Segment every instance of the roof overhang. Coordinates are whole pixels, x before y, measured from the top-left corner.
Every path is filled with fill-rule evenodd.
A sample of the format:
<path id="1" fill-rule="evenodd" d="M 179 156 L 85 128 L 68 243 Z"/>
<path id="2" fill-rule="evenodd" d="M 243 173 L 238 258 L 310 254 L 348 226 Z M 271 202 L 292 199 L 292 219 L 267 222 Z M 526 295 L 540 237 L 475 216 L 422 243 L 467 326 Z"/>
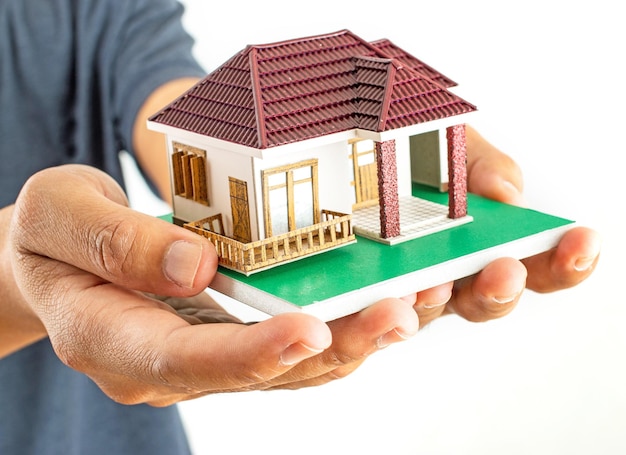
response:
<path id="1" fill-rule="evenodd" d="M 399 139 L 465 123 L 476 112 L 470 112 L 463 114 L 383 132 L 377 132 L 361 129 L 352 129 L 300 141 L 262 149 L 255 148 L 207 136 L 157 122 L 148 121 L 148 129 L 164 134 L 178 141 L 187 142 L 197 147 L 209 149 L 219 149 L 259 159 L 276 158 L 296 152 L 309 150 L 358 138 L 381 142 Z"/>

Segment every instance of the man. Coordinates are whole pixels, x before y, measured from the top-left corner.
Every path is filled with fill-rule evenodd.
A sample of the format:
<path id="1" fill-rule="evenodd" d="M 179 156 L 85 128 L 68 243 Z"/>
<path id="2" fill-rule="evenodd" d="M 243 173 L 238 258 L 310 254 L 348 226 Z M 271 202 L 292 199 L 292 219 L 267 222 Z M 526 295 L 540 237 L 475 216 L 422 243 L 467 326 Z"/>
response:
<path id="1" fill-rule="evenodd" d="M 285 314 L 251 326 L 240 324 L 202 293 L 216 272 L 216 255 L 209 243 L 188 231 L 127 209 L 117 152 L 127 148 L 165 199 L 170 193 L 162 137 L 146 130 L 144 120 L 204 74 L 191 57 L 191 41 L 180 25 L 181 7 L 173 0 L 137 0 L 121 2 L 110 0 L 0 0 L 0 153 L 3 159 L 0 183 L 0 285 L 2 292 L 0 311 L 0 453 L 133 453 L 185 453 L 189 450 L 173 403 L 217 392 L 317 386 L 350 373 L 375 351 L 414 335 L 420 326 L 450 311 L 476 322 L 502 316 L 513 310 L 525 286 L 547 293 L 577 284 L 591 273 L 600 250 L 596 233 L 580 227 L 569 232 L 554 251 L 521 262 L 505 258 L 493 262 L 475 277 L 447 284 L 400 299 L 386 299 L 357 314 L 325 324 L 307 315 Z M 469 189 L 495 199 L 516 203 L 520 199 L 521 175 L 516 165 L 469 128 L 468 133 Z M 172 296 L 167 304 L 154 295 Z"/>

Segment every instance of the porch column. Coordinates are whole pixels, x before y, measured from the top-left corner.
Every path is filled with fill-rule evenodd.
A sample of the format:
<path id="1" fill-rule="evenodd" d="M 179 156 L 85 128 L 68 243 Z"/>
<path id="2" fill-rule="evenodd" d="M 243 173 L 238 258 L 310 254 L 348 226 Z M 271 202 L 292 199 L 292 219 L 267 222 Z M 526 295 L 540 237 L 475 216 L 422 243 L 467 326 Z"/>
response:
<path id="1" fill-rule="evenodd" d="M 449 198 L 449 218 L 454 219 L 463 217 L 467 215 L 467 162 L 466 135 L 465 124 L 452 126 L 447 128 L 448 165 L 449 171 L 449 186 L 448 190 Z"/>
<path id="2" fill-rule="evenodd" d="M 376 157 L 377 161 L 378 185 L 380 216 L 381 238 L 391 238 L 400 235 L 400 222 L 397 171 L 396 151 L 395 140 L 380 142 L 375 142 Z"/>

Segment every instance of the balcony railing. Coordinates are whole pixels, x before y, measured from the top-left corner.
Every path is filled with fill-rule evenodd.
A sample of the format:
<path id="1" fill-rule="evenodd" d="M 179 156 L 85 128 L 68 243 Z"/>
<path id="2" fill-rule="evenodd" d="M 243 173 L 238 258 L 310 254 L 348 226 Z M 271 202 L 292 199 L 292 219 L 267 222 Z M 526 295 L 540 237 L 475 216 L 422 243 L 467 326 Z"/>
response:
<path id="1" fill-rule="evenodd" d="M 207 228 L 215 217 L 208 218 L 185 224 L 186 228 L 209 239 L 215 247 L 218 255 L 220 265 L 249 275 L 262 269 L 269 268 L 284 262 L 291 261 L 326 250 L 336 248 L 356 241 L 351 226 L 352 215 L 326 210 L 321 210 L 322 222 L 265 239 L 247 243 L 243 243 L 226 236 L 215 233 Z"/>

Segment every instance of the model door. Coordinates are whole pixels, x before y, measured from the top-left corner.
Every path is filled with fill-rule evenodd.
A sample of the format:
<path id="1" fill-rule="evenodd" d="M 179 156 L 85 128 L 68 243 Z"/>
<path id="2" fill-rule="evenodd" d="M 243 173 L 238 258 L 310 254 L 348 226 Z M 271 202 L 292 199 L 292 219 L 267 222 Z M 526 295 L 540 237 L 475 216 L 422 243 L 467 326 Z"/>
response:
<path id="1" fill-rule="evenodd" d="M 432 131 L 410 137 L 410 149 L 411 171 L 412 181 L 433 187 L 442 191 L 446 191 L 447 181 L 446 176 L 442 174 L 442 165 L 447 171 L 447 163 L 444 158 L 442 162 L 439 131 Z"/>
<path id="2" fill-rule="evenodd" d="M 367 140 L 354 139 L 349 141 L 349 155 L 353 164 L 354 178 L 353 182 L 351 182 L 355 189 L 355 198 L 356 202 L 353 206 L 353 210 L 378 204 L 378 185 L 376 155 L 373 141 Z"/>
<path id="3" fill-rule="evenodd" d="M 229 176 L 229 184 L 231 205 L 231 209 L 233 224 L 233 238 L 238 241 L 243 243 L 247 243 L 251 242 L 251 234 L 247 182 Z"/>

